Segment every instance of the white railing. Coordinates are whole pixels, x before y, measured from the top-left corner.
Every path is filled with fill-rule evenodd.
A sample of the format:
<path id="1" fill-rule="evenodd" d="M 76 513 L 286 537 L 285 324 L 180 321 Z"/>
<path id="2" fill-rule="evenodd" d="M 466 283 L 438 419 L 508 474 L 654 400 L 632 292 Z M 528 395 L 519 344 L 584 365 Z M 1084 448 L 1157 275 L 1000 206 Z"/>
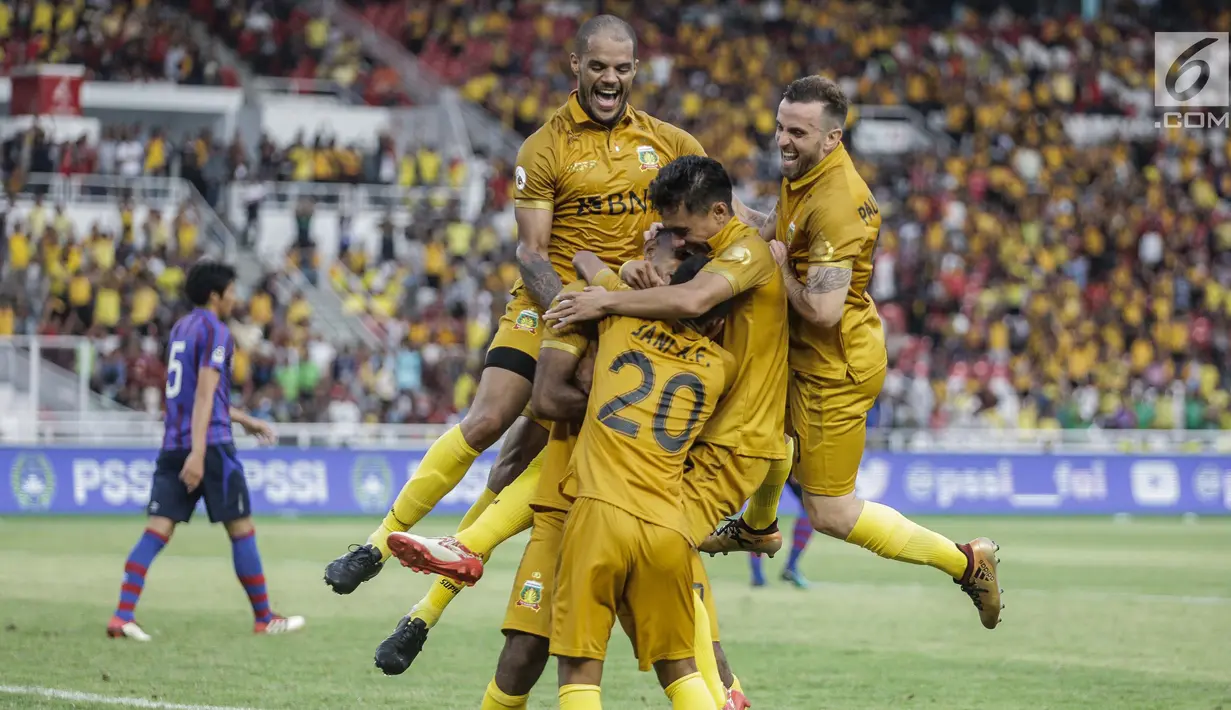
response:
<path id="1" fill-rule="evenodd" d="M 249 87 L 257 92 L 272 94 L 285 94 L 333 98 L 344 104 L 363 105 L 365 100 L 356 92 L 334 81 L 325 79 L 257 76 L 250 82 Z"/>
<path id="2" fill-rule="evenodd" d="M 262 202 L 262 208 L 293 209 L 301 199 L 311 200 L 315 205 L 332 207 L 351 215 L 366 212 L 404 211 L 415 203 L 441 197 L 453 197 L 462 202 L 466 195 L 464 189 L 445 186 L 429 186 L 405 187 L 381 184 L 346 184 L 303 182 L 278 182 L 267 184 L 267 191 Z M 227 201 L 233 219 L 242 224 L 245 218 L 243 214 L 242 185 L 232 182 Z"/>
<path id="3" fill-rule="evenodd" d="M 83 447 L 136 447 L 159 448 L 163 435 L 162 419 L 146 415 L 109 415 L 105 418 L 55 417 L 44 414 L 32 431 L 27 428 L 20 437 L 0 430 L 0 443 L 10 445 L 29 445 Z M 279 445 L 304 448 L 311 447 L 369 449 L 410 449 L 428 446 L 449 428 L 444 425 L 424 425 L 298 423 L 275 425 Z M 255 444 L 254 440 L 241 434 L 237 426 L 235 432 L 242 445 Z"/>
<path id="4" fill-rule="evenodd" d="M 934 430 L 871 429 L 868 438 L 869 450 L 921 453 L 1117 454 L 1231 454 L 1231 431 L 1075 430 Z M 34 427 L 23 427 L 21 432 L 0 431 L 0 444 L 117 447 L 159 447 L 163 432 L 161 418 L 144 414 L 108 413 L 105 418 L 98 415 L 53 414 L 43 413 Z M 426 447 L 449 428 L 445 425 L 345 424 L 325 423 L 292 423 L 275 425 L 281 446 L 371 449 L 408 449 Z"/>
<path id="5" fill-rule="evenodd" d="M 142 177 L 128 178 L 112 175 L 95 174 L 66 176 L 50 173 L 33 173 L 28 176 L 19 194 L 43 194 L 47 202 L 69 204 L 100 204 L 115 205 L 128 196 L 136 202 L 150 207 L 157 206 L 168 214 L 186 202 L 193 204 L 199 219 L 199 226 L 211 244 L 220 250 L 224 259 L 235 255 L 236 242 L 232 232 L 191 182 L 177 177 Z"/>

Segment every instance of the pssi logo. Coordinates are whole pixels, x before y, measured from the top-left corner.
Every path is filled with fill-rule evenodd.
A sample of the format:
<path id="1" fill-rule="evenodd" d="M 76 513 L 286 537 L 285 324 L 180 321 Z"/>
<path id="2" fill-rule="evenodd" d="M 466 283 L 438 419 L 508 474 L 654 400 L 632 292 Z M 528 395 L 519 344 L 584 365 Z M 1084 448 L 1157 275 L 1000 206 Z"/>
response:
<path id="1" fill-rule="evenodd" d="M 41 511 L 47 510 L 51 507 L 55 491 L 55 475 L 47 458 L 41 454 L 31 453 L 22 453 L 16 457 L 11 468 L 11 487 L 19 509 Z"/>

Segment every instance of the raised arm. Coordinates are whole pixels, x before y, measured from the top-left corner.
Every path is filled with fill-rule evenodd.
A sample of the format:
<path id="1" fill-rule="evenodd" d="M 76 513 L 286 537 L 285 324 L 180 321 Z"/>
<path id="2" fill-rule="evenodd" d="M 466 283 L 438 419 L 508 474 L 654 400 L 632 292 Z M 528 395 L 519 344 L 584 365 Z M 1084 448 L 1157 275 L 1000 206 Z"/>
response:
<path id="1" fill-rule="evenodd" d="M 696 318 L 735 295 L 730 282 L 721 275 L 702 271 L 688 282 L 639 290 L 608 291 L 601 288 L 591 288 L 583 292 L 562 294 L 560 302 L 545 314 L 546 319 L 564 325 L 597 319 L 607 315 L 622 315 L 650 319 L 663 319 L 667 320 Z"/>

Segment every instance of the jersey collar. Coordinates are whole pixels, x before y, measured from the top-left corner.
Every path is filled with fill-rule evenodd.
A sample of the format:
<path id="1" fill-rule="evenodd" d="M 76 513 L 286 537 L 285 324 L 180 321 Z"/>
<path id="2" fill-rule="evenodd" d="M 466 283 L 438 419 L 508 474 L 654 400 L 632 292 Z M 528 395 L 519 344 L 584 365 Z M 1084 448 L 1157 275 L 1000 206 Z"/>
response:
<path id="1" fill-rule="evenodd" d="M 711 254 L 717 254 L 721 252 L 743 236 L 745 231 L 753 228 L 743 222 L 737 217 L 732 217 L 724 227 L 717 233 L 708 239 L 707 242 L 711 250 Z"/>
<path id="2" fill-rule="evenodd" d="M 573 122 L 578 125 L 592 124 L 600 128 L 607 129 L 607 127 L 591 118 L 580 104 L 578 90 L 573 90 L 570 94 L 567 104 L 570 116 Z M 616 123 L 617 126 L 631 121 L 633 117 L 633 109 L 630 104 L 626 104 L 624 113 Z"/>
<path id="3" fill-rule="evenodd" d="M 797 190 L 810 184 L 839 163 L 846 159 L 847 152 L 843 143 L 839 142 L 838 146 L 815 166 L 804 175 L 797 179 L 788 183 L 788 187 L 792 190 Z"/>

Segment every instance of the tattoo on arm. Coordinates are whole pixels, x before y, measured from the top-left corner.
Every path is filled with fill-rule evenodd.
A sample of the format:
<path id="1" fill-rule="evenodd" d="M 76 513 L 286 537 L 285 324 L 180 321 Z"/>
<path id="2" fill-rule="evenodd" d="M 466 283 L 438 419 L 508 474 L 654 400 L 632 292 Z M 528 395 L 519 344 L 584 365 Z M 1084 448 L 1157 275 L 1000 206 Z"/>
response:
<path id="1" fill-rule="evenodd" d="M 520 274 L 527 290 L 536 303 L 543 309 L 549 308 L 562 287 L 562 282 L 548 259 L 537 253 L 520 246 L 517 251 L 517 258 Z"/>
<path id="2" fill-rule="evenodd" d="M 809 274 L 807 285 L 808 293 L 820 294 L 848 288 L 852 278 L 852 270 L 834 267 L 822 267 Z"/>

